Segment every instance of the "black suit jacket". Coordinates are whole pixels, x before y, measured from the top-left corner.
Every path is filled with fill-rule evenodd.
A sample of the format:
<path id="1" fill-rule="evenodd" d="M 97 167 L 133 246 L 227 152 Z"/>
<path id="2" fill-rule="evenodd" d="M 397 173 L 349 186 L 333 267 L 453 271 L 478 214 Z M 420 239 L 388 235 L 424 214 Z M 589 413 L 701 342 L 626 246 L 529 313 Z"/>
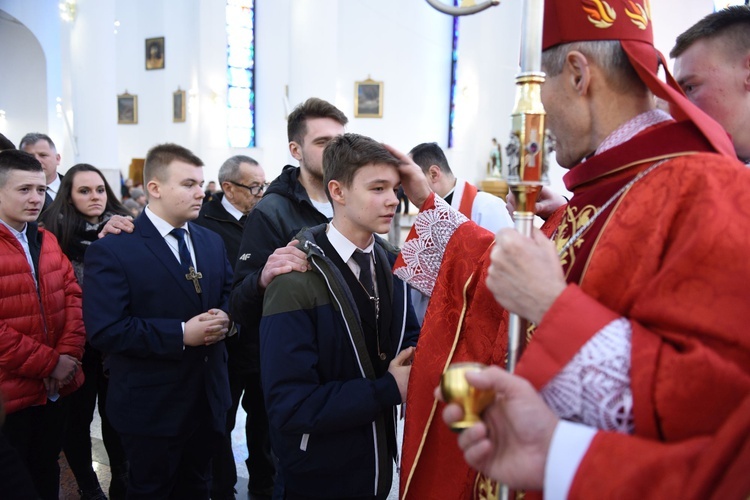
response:
<path id="1" fill-rule="evenodd" d="M 214 307 L 227 311 L 232 278 L 223 243 L 218 235 L 191 222 L 189 229 L 201 278 L 202 295 L 197 294 L 168 245 L 144 213 L 135 222 L 133 234 L 110 235 L 92 244 L 85 255 L 84 298 L 84 317 L 89 343 L 109 355 L 110 378 L 106 412 L 117 431 L 137 435 L 176 436 L 188 429 L 194 406 L 207 399 L 213 419 L 214 429 L 224 432 L 226 413 L 231 403 L 227 373 L 227 352 L 223 342 L 209 346 L 183 347 L 183 322 Z"/>

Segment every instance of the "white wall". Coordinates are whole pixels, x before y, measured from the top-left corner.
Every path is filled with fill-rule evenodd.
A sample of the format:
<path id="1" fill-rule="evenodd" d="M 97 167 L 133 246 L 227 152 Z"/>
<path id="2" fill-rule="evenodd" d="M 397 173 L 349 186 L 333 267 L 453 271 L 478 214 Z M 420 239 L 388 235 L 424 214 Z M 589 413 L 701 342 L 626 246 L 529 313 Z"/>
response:
<path id="1" fill-rule="evenodd" d="M 0 12 L 0 45 L 3 49 L 2 71 L 4 76 L 0 80 L 0 108 L 6 112 L 6 119 L 0 122 L 0 131 L 17 146 L 23 135 L 29 132 L 47 131 L 48 111 L 45 100 L 39 97 L 47 94 L 47 77 L 44 54 L 41 45 L 28 28 L 4 12 Z M 14 78 L 7 78 L 12 74 Z"/>
<path id="2" fill-rule="evenodd" d="M 221 161 L 234 154 L 247 154 L 258 159 L 272 179 L 290 159 L 286 136 L 286 113 L 305 99 L 314 95 L 332 101 L 350 117 L 349 131 L 370 135 L 406 151 L 420 142 L 433 141 L 447 147 L 452 17 L 437 12 L 422 0 L 257 0 L 256 63 L 256 149 L 229 149 L 226 138 L 226 25 L 224 0 L 78 0 L 78 15 L 72 24 L 60 22 L 56 0 L 0 0 L 0 8 L 18 19 L 35 35 L 42 53 L 18 27 L 2 21 L 0 39 L 25 47 L 25 68 L 46 69 L 46 87 L 35 79 L 31 83 L 22 71 L 5 72 L 0 87 L 0 101 L 30 102 L 27 115 L 43 123 L 46 108 L 46 123 L 32 128 L 48 132 L 61 146 L 64 168 L 80 160 L 126 171 L 132 157 L 143 157 L 152 145 L 170 140 L 189 147 L 206 162 L 206 179 L 215 179 Z M 507 143 L 518 62 L 521 1 L 509 1 L 475 16 L 461 18 L 454 147 L 446 152 L 456 173 L 474 182 L 484 178 L 491 137 Z M 711 0 L 663 0 L 652 3 L 657 48 L 668 53 L 676 35 L 712 9 Z M 353 118 L 354 82 L 368 78 L 384 82 L 384 110 L 382 119 Z M 138 125 L 116 124 L 116 95 L 126 91 L 139 96 Z M 166 37 L 165 70 L 144 70 L 145 39 L 159 36 Z M 189 110 L 186 123 L 172 123 L 171 97 L 178 88 L 189 91 Z M 64 120 L 54 111 L 59 96 L 73 135 L 67 134 Z M 552 171 L 553 185 L 560 189 L 561 168 Z M 17 114 L 8 110 L 8 128 Z M 121 23 L 114 35 L 115 20 Z"/>

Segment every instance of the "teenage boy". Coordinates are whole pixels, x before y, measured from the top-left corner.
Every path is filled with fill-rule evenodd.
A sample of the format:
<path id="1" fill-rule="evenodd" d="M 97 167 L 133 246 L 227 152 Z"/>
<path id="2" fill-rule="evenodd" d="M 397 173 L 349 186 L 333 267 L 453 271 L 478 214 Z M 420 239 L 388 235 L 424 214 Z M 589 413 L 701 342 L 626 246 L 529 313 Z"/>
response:
<path id="1" fill-rule="evenodd" d="M 83 371 L 79 369 L 85 341 L 85 334 L 81 314 L 81 293 L 69 261 L 64 255 L 53 235 L 38 227 L 35 222 L 44 204 L 46 183 L 42 164 L 31 155 L 22 151 L 9 150 L 0 152 L 0 305 L 0 393 L 4 399 L 7 413 L 3 434 L 18 453 L 30 473 L 39 498 L 57 500 L 59 492 L 59 471 L 58 462 L 65 420 L 65 398 L 59 398 L 78 388 L 83 381 Z M 0 487 L 0 496 L 12 493 Z M 15 492 L 21 497 L 24 492 Z"/>
<path id="2" fill-rule="evenodd" d="M 223 242 L 217 234 L 190 222 L 198 216 L 204 195 L 202 161 L 185 148 L 174 144 L 163 144 L 150 149 L 144 165 L 144 179 L 149 195 L 149 203 L 137 220 L 134 232 L 102 238 L 90 246 L 85 256 L 84 313 L 90 344 L 109 355 L 110 375 L 107 409 L 112 424 L 120 434 L 130 466 L 128 499 L 178 498 L 209 499 L 210 461 L 216 444 L 224 432 L 230 399 L 227 369 L 227 353 L 223 342 L 230 323 L 226 312 L 231 283 L 231 272 Z"/>
<path id="3" fill-rule="evenodd" d="M 323 151 L 324 180 L 333 209 L 333 221 L 303 231 L 295 237 L 306 254 L 311 271 L 278 275 L 266 289 L 261 326 L 261 379 L 271 427 L 272 446 L 279 459 L 275 496 L 289 500 L 316 498 L 385 499 L 391 489 L 393 461 L 396 457 L 395 406 L 405 400 L 411 361 L 418 336 L 418 327 L 405 283 L 390 273 L 395 257 L 390 246 L 374 233 L 387 234 L 398 203 L 396 192 L 400 182 L 397 160 L 378 142 L 356 134 L 346 134 L 333 139 Z"/>

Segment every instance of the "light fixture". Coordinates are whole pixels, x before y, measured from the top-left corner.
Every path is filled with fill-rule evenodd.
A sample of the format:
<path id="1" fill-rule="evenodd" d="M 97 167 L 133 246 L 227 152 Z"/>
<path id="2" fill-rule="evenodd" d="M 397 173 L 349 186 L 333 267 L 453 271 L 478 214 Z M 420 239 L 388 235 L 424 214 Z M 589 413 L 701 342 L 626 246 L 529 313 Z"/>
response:
<path id="1" fill-rule="evenodd" d="M 76 12 L 76 6 L 77 0 L 61 0 L 58 5 L 61 19 L 66 22 L 72 22 L 75 20 Z"/>

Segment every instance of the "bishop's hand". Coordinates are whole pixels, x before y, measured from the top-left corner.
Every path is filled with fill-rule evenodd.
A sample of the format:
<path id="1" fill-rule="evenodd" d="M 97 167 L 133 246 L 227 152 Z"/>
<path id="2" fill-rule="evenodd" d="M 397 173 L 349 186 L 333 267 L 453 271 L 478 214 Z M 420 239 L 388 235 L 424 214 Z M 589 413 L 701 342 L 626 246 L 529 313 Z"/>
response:
<path id="1" fill-rule="evenodd" d="M 484 410 L 481 421 L 460 433 L 458 443 L 468 464 L 487 476 L 515 489 L 542 490 L 544 482 L 544 472 L 550 445 L 558 419 L 529 382 L 522 378 L 510 374 L 495 365 L 484 370 L 466 373 L 466 379 L 471 385 L 481 389 L 488 389 L 495 392 L 495 401 Z M 458 404 L 448 404 L 443 411 L 443 419 L 449 425 L 463 419 L 463 410 Z M 435 391 L 435 397 L 441 399 L 439 386 Z"/>
<path id="2" fill-rule="evenodd" d="M 531 237 L 524 236 L 512 229 L 504 228 L 497 233 L 494 247 L 491 253 L 491 260 L 486 283 L 488 288 L 493 294 L 497 302 L 509 311 L 538 324 L 557 298 L 567 286 L 554 243 L 550 240 L 538 229 L 534 229 Z"/>

